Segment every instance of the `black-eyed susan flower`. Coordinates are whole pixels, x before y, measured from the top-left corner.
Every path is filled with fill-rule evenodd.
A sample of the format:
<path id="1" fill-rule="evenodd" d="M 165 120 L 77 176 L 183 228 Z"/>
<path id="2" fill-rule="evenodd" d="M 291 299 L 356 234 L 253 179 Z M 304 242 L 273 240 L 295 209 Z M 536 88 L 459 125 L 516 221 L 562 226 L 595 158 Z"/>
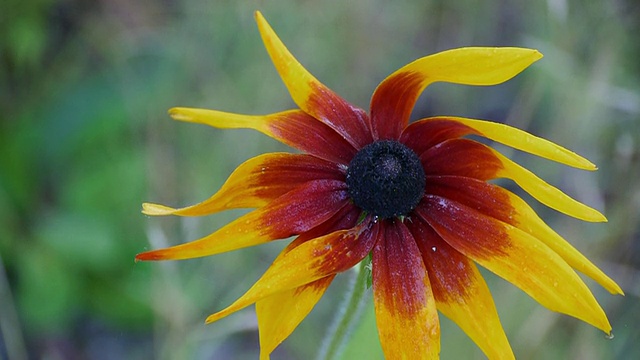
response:
<path id="1" fill-rule="evenodd" d="M 265 358 L 290 334 L 314 306 L 337 274 L 349 269 L 371 254 L 373 298 L 380 340 L 386 358 L 436 358 L 441 350 L 438 311 L 456 322 L 490 358 L 513 358 L 513 354 L 501 325 L 489 290 L 475 264 L 480 265 L 511 282 L 549 309 L 578 318 L 609 334 L 611 327 L 603 310 L 574 269 L 592 278 L 613 294 L 622 294 L 620 287 L 547 225 L 517 195 L 486 181 L 498 178 L 511 179 L 538 201 L 569 216 L 592 222 L 606 221 L 603 214 L 573 199 L 486 145 L 464 137 L 472 134 L 579 169 L 596 170 L 595 166 L 584 158 L 553 143 L 509 126 L 486 121 L 448 116 L 429 117 L 409 124 L 410 113 L 419 95 L 429 84 L 440 81 L 470 85 L 492 85 L 507 81 L 543 56 L 535 50 L 519 48 L 459 48 L 420 58 L 388 76 L 373 93 L 369 113 L 346 102 L 307 72 L 285 47 L 259 12 L 255 15 L 266 49 L 299 109 L 261 116 L 249 116 L 202 109 L 176 108 L 169 110 L 173 119 L 210 125 L 219 128 L 252 128 L 297 149 L 303 153 L 270 153 L 252 158 L 239 166 L 215 195 L 201 203 L 180 209 L 154 204 L 143 204 L 143 213 L 150 215 L 200 216 L 234 208 L 257 208 L 202 239 L 172 247 L 137 254 L 137 260 L 185 259 L 212 255 L 286 238 L 295 237 L 262 276 L 242 297 L 225 309 L 207 317 L 207 324 L 255 303 L 259 325 L 261 353 Z"/>

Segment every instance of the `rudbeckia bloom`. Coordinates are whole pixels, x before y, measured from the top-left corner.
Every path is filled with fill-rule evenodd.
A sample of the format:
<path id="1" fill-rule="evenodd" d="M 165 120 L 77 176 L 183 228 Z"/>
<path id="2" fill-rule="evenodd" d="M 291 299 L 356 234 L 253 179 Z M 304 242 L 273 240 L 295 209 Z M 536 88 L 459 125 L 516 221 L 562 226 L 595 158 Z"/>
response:
<path id="1" fill-rule="evenodd" d="M 207 324 L 255 303 L 260 334 L 261 356 L 265 359 L 307 315 L 338 273 L 348 270 L 371 254 L 373 299 L 379 336 L 386 358 L 437 358 L 440 350 L 440 333 L 438 311 L 458 324 L 489 358 L 513 358 L 513 353 L 501 325 L 489 290 L 478 269 L 477 263 L 515 285 L 549 309 L 578 318 L 608 333 L 612 330 L 607 317 L 575 269 L 595 280 L 614 295 L 623 293 L 619 286 L 547 225 L 535 213 L 522 199 L 501 187 L 486 181 L 498 178 L 511 179 L 534 198 L 559 212 L 589 222 L 607 221 L 601 213 L 573 199 L 489 147 L 466 136 L 478 136 L 579 169 L 596 170 L 595 166 L 585 158 L 548 141 L 503 124 L 458 117 L 436 116 L 409 123 L 410 114 L 419 95 L 429 84 L 439 81 L 470 85 L 494 85 L 508 80 L 543 56 L 535 50 L 519 48 L 458 48 L 421 58 L 394 72 L 379 85 L 372 96 L 369 114 L 350 104 L 317 80 L 292 56 L 260 13 L 256 13 L 258 28 L 271 59 L 299 109 L 261 116 L 242 115 L 202 109 L 176 108 L 169 110 L 173 119 L 210 125 L 219 128 L 252 128 L 297 149 L 303 153 L 269 153 L 251 159 L 240 165 L 216 194 L 199 204 L 179 209 L 149 203 L 142 205 L 145 215 L 199 216 L 234 208 L 257 208 L 211 234 L 196 241 L 136 255 L 137 260 L 186 259 L 212 255 L 295 236 L 261 277 L 242 297 L 225 309 L 207 317 Z"/>

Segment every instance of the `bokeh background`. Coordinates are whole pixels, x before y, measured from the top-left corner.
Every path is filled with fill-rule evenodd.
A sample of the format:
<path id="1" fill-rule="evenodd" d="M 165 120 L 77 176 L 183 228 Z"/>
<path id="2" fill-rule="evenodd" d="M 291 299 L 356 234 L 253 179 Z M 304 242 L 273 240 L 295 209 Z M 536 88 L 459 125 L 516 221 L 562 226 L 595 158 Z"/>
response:
<path id="1" fill-rule="evenodd" d="M 265 136 L 246 130 L 221 130 L 171 121 L 165 111 L 172 106 L 203 107 L 250 114 L 270 113 L 294 107 L 263 47 L 253 19 L 254 10 L 260 9 L 290 49 L 317 78 L 352 102 L 366 109 L 374 87 L 391 72 L 418 57 L 460 45 L 537 47 L 546 56 L 512 81 L 495 87 L 469 87 L 435 83 L 422 95 L 412 117 L 447 114 L 496 120 L 521 128 L 575 150 L 600 166 L 594 174 L 575 170 L 501 147 L 504 152 L 572 196 L 606 213 L 608 224 L 586 224 L 548 209 L 527 198 L 546 221 L 622 285 L 627 296 L 611 296 L 591 280 L 586 280 L 610 318 L 616 337 L 608 341 L 602 332 L 579 321 L 546 310 L 510 284 L 484 271 L 515 354 L 521 359 L 640 359 L 640 244 L 638 224 L 640 208 L 640 60 L 640 4 L 634 0 L 459 1 L 433 0 L 278 1 L 106 0 L 100 1 L 4 0 L 0 10 L 0 359 L 257 359 L 259 341 L 252 307 L 206 327 L 203 318 L 236 300 L 262 273 L 287 241 L 202 259 L 160 263 L 134 263 L 137 252 L 192 240 L 209 233 L 244 212 L 232 211 L 203 218 L 148 218 L 139 213 L 143 200 L 178 206 L 199 202 L 214 193 L 237 165 L 258 153 L 290 150 Z M 339 303 L 350 274 L 340 275 L 313 312 L 273 355 L 275 359 L 307 359 L 317 352 Z M 344 358 L 381 359 L 373 309 L 369 305 L 344 354 Z M 442 317 L 442 359 L 482 359 L 482 353 L 453 323 Z"/>

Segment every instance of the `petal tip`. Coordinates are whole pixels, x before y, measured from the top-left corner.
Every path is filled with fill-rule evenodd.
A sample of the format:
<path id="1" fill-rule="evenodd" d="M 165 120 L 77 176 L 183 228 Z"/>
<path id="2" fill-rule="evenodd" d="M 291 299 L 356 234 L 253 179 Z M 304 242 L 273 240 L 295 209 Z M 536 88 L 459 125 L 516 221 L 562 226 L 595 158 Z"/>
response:
<path id="1" fill-rule="evenodd" d="M 158 216 L 169 215 L 173 214 L 176 210 L 175 208 L 170 207 L 158 204 L 148 203 L 143 203 L 142 206 L 142 213 L 146 215 L 154 216 Z"/>
<path id="2" fill-rule="evenodd" d="M 605 223 L 609 221 L 608 220 L 603 214 L 598 211 L 594 209 L 592 209 L 593 211 L 590 221 L 595 222 L 601 222 Z"/>
<path id="3" fill-rule="evenodd" d="M 193 121 L 193 116 L 188 113 L 189 108 L 175 107 L 168 110 L 168 113 L 171 118 L 175 120 L 182 121 L 192 122 Z"/>
<path id="4" fill-rule="evenodd" d="M 533 52 L 534 61 L 535 61 L 539 60 L 544 57 L 544 55 L 536 49 L 532 49 L 534 53 Z"/>
<path id="5" fill-rule="evenodd" d="M 615 287 L 614 288 L 609 290 L 611 294 L 616 295 L 626 296 L 625 295 L 625 294 L 621 287 L 616 283 L 614 283 Z"/>
<path id="6" fill-rule="evenodd" d="M 161 250 L 152 250 L 154 251 L 149 251 L 137 254 L 135 257 L 135 261 L 137 262 L 142 261 L 151 261 L 164 260 L 165 258 Z"/>
<path id="7" fill-rule="evenodd" d="M 205 320 L 205 324 L 210 324 L 222 318 L 223 317 L 218 314 L 220 313 L 214 313 L 216 314 L 209 315 Z"/>

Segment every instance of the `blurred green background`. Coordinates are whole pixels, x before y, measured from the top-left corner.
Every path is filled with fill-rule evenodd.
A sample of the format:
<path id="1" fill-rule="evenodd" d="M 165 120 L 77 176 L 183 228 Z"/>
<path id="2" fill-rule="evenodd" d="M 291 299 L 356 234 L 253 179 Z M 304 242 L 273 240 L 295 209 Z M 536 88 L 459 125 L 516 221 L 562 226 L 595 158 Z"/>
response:
<path id="1" fill-rule="evenodd" d="M 159 263 L 133 263 L 137 252 L 192 240 L 209 233 L 244 212 L 232 211 L 204 218 L 151 218 L 140 215 L 141 202 L 150 201 L 180 206 L 198 202 L 215 192 L 234 168 L 248 158 L 267 151 L 290 151 L 284 146 L 249 130 L 219 130 L 171 121 L 165 111 L 172 106 L 203 107 L 242 113 L 269 113 L 294 107 L 263 47 L 253 19 L 254 10 L 260 9 L 289 48 L 316 77 L 353 103 L 366 109 L 373 89 L 387 75 L 415 58 L 462 45 L 537 47 L 546 57 L 516 78 L 500 86 L 482 88 L 440 84 L 429 87 L 415 109 L 414 118 L 444 114 L 491 119 L 517 126 L 566 146 L 594 161 L 601 168 L 595 173 L 581 172 L 500 147 L 505 153 L 576 198 L 606 213 L 609 223 L 587 224 L 549 210 L 528 198 L 544 219 L 618 282 L 627 296 L 611 296 L 594 282 L 586 280 L 613 324 L 615 338 L 607 341 L 603 333 L 579 321 L 546 310 L 510 284 L 485 272 L 503 323 L 516 355 L 521 359 L 640 359 L 640 248 L 638 222 L 640 209 L 639 161 L 640 123 L 640 5 L 636 0 L 458 1 L 359 0 L 353 1 L 276 1 L 106 0 L 100 1 L 4 0 L 0 10 L 0 359 L 257 359 L 258 341 L 254 309 L 247 309 L 205 327 L 205 316 L 231 303 L 259 277 L 287 241 L 202 259 Z M 317 352 L 349 277 L 340 275 L 313 312 L 274 354 L 273 359 L 304 359 Z M 345 351 L 345 358 L 382 358 L 371 305 Z M 454 324 L 442 317 L 442 359 L 482 359 L 482 353 Z"/>

